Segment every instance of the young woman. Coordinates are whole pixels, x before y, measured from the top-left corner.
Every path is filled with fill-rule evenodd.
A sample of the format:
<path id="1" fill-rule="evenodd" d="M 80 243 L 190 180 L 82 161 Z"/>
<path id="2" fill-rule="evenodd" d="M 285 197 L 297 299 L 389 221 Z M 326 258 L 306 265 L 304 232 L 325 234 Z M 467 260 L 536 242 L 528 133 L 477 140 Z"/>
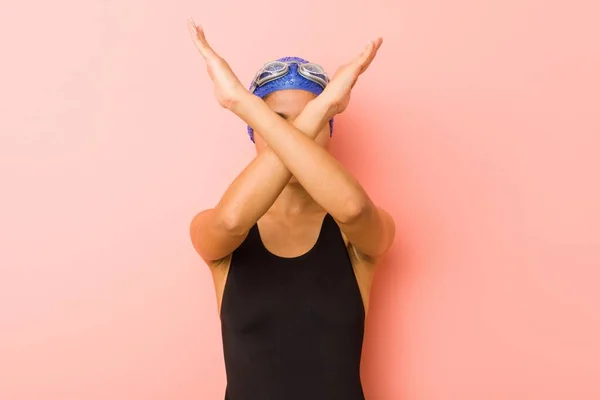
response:
<path id="1" fill-rule="evenodd" d="M 248 124 L 248 131 L 258 154 L 231 184 L 215 207 L 201 212 L 193 218 L 190 228 L 191 239 L 196 250 L 210 268 L 214 282 L 221 321 L 227 379 L 226 400 L 364 400 L 360 376 L 360 362 L 365 320 L 372 278 L 377 263 L 391 246 L 395 236 L 395 226 L 390 214 L 375 205 L 355 178 L 328 152 L 327 147 L 333 128 L 333 117 L 348 106 L 352 86 L 371 63 L 382 43 L 381 38 L 370 42 L 360 55 L 339 69 L 331 81 L 320 66 L 295 57 L 272 61 L 259 70 L 249 90 L 243 86 L 225 61 L 209 45 L 202 30 L 190 20 L 188 24 L 193 41 L 206 63 L 208 73 L 214 83 L 216 100 Z"/>

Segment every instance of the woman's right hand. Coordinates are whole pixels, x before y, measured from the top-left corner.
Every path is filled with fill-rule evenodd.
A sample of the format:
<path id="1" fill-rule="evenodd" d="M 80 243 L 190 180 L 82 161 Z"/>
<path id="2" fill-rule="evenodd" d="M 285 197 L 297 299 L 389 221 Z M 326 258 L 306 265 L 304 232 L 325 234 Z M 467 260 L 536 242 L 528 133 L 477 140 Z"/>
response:
<path id="1" fill-rule="evenodd" d="M 208 73 L 215 86 L 214 92 L 217 100 L 221 106 L 231 110 L 233 106 L 239 102 L 243 96 L 249 94 L 248 90 L 244 87 L 240 81 L 231 69 L 227 62 L 214 51 L 207 41 L 201 26 L 197 26 L 190 17 L 187 24 L 193 41 L 206 63 Z"/>

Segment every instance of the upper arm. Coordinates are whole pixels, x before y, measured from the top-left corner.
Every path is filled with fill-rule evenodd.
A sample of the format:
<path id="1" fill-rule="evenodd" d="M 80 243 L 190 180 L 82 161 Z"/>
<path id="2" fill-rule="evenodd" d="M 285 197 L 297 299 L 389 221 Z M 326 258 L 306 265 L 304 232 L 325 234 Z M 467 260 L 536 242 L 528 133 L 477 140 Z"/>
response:
<path id="1" fill-rule="evenodd" d="M 194 217 L 190 224 L 190 235 L 192 243 L 195 249 L 205 262 L 211 264 L 228 256 L 242 243 L 249 232 L 237 232 L 229 228 L 227 222 L 223 217 L 219 215 L 217 209 L 208 209 L 201 212 Z"/>
<path id="2" fill-rule="evenodd" d="M 338 222 L 341 230 L 346 237 L 352 248 L 357 252 L 357 256 L 362 260 L 370 264 L 376 264 L 389 249 L 394 241 L 396 228 L 392 216 L 387 212 L 381 208 L 372 205 L 371 209 L 361 213 L 355 218 L 350 221 L 343 223 Z"/>

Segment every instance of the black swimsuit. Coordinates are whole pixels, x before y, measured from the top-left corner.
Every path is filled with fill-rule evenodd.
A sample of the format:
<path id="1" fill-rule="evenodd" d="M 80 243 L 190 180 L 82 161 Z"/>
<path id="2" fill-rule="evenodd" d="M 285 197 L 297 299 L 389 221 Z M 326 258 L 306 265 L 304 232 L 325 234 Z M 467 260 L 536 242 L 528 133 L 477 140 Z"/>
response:
<path id="1" fill-rule="evenodd" d="M 246 239 L 233 254 L 222 299 L 221 322 L 227 380 L 225 400 L 364 400 L 360 376 L 360 364 L 365 314 L 362 298 L 340 229 L 332 217 L 326 213 L 316 245 L 305 254 L 292 258 L 279 257 L 268 251 L 263 244 L 256 223 L 251 229 Z"/>

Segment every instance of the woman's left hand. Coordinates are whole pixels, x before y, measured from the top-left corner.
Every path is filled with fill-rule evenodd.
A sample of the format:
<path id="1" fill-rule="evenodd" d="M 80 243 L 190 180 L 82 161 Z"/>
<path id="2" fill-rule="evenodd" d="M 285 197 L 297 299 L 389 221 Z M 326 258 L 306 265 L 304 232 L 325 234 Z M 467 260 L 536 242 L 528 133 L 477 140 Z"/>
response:
<path id="1" fill-rule="evenodd" d="M 206 63 L 208 73 L 215 86 L 214 92 L 217 100 L 222 107 L 230 109 L 245 95 L 249 93 L 247 89 L 243 86 L 226 61 L 217 54 L 212 48 L 207 41 L 203 30 L 201 26 L 197 26 L 190 17 L 187 24 L 193 41 Z"/>
<path id="2" fill-rule="evenodd" d="M 333 110 L 333 114 L 337 114 L 343 112 L 349 104 L 351 92 L 360 75 L 365 72 L 375 57 L 384 40 L 380 37 L 369 42 L 362 52 L 352 60 L 338 69 L 327 86 L 324 91 L 320 96 L 327 102 Z"/>

